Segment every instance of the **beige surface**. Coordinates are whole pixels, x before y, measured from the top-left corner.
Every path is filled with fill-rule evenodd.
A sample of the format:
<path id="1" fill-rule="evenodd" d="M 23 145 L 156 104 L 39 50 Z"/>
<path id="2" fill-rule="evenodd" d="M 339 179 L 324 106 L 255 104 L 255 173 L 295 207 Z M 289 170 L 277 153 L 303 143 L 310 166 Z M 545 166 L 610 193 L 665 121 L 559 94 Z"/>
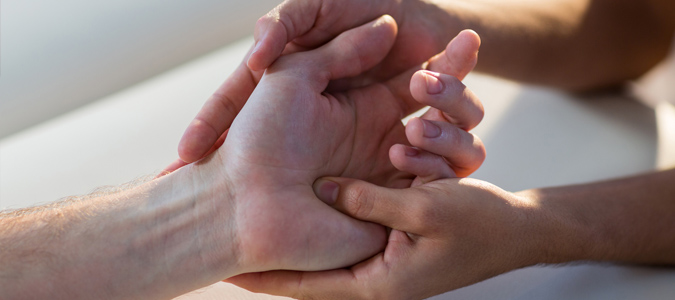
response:
<path id="1" fill-rule="evenodd" d="M 22 133 L 0 140 L 0 207 L 19 207 L 52 200 L 62 196 L 85 193 L 100 185 L 117 184 L 158 170 L 176 157 L 175 148 L 184 128 L 211 92 L 233 70 L 252 41 L 248 39 L 186 65 Z M 483 166 L 473 177 L 487 180 L 509 190 L 589 181 L 637 173 L 654 168 L 657 162 L 657 124 L 654 111 L 625 97 L 607 96 L 585 99 L 488 77 L 473 75 L 467 78 L 467 83 L 485 103 L 486 119 L 475 131 L 484 139 L 488 152 L 488 158 Z M 440 296 L 434 299 L 670 299 L 675 292 L 675 270 L 590 264 L 564 267 L 535 267 L 516 271 Z M 267 296 L 252 294 L 226 284 L 218 284 L 184 296 L 180 299 L 273 299 Z"/>

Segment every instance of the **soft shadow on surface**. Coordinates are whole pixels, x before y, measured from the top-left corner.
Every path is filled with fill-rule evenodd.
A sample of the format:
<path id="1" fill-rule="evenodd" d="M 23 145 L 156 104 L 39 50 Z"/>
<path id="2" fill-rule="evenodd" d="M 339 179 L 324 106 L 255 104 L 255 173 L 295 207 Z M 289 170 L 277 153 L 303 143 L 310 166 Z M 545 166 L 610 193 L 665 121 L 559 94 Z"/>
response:
<path id="1" fill-rule="evenodd" d="M 653 169 L 656 162 L 657 148 L 656 120 L 654 111 L 631 98 L 618 94 L 604 94 L 580 97 L 538 88 L 528 88 L 522 90 L 490 129 L 479 134 L 485 143 L 488 155 L 484 164 L 472 177 L 486 180 L 511 191 L 537 187 L 578 183 L 633 174 Z M 490 112 L 486 106 L 486 117 Z"/>

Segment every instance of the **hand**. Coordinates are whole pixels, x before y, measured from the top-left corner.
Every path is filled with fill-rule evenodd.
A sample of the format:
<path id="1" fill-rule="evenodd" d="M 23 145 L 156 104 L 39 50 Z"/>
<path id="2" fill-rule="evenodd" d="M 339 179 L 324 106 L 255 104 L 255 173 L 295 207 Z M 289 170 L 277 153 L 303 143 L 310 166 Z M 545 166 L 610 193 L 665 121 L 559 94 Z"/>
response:
<path id="1" fill-rule="evenodd" d="M 382 59 L 394 41 L 396 27 L 392 17 L 382 17 L 377 21 L 346 32 L 319 49 L 284 56 L 267 69 L 258 86 L 234 122 L 221 149 L 198 166 L 207 166 L 209 177 L 217 178 L 241 201 L 236 206 L 237 231 L 243 251 L 242 265 L 249 267 L 248 272 L 277 269 L 318 270 L 345 266 L 355 263 L 380 251 L 386 240 L 384 228 L 375 224 L 357 221 L 337 212 L 317 199 L 312 190 L 312 183 L 321 176 L 343 176 L 362 179 L 388 186 L 402 187 L 410 185 L 413 175 L 395 169 L 388 159 L 389 150 L 393 144 L 407 144 L 399 108 L 408 104 L 401 99 L 413 98 L 404 80 L 410 77 L 406 74 L 386 82 L 340 93 L 323 93 L 330 80 L 359 74 Z M 479 41 L 475 33 L 468 31 L 459 35 L 446 51 L 431 59 L 429 63 L 441 69 L 464 70 L 475 64 Z M 456 85 L 444 87 L 439 93 L 456 93 Z M 425 86 L 424 76 L 417 76 L 413 86 Z M 417 95 L 423 103 L 433 101 L 433 96 Z M 471 145 L 457 145 L 459 149 L 471 149 Z M 465 123 L 478 123 L 475 119 Z M 477 151 L 483 151 L 480 143 Z M 419 67 L 407 72 L 414 73 Z"/>
<path id="2" fill-rule="evenodd" d="M 164 174 L 197 160 L 211 153 L 221 145 L 233 120 L 244 105 L 262 76 L 262 72 L 283 53 L 288 54 L 296 51 L 315 48 L 325 43 L 344 31 L 356 27 L 384 14 L 393 15 L 395 19 L 401 21 L 401 29 L 392 49 L 383 60 L 369 70 L 364 69 L 362 74 L 351 74 L 357 78 L 334 80 L 331 84 L 334 90 L 344 90 L 390 79 L 427 59 L 432 55 L 439 52 L 454 33 L 448 31 L 446 27 L 429 20 L 432 16 L 443 12 L 440 8 L 417 1 L 397 1 L 393 0 L 379 1 L 350 0 L 346 1 L 324 0 L 313 1 L 291 0 L 283 3 L 258 21 L 255 32 L 256 40 L 255 48 L 248 53 L 242 63 L 205 104 L 186 130 L 179 144 L 178 150 L 180 158 L 165 169 Z M 431 70 L 448 73 L 461 79 L 469 71 L 465 69 L 444 70 L 429 66 Z M 400 107 L 400 115 L 405 116 L 422 107 L 416 105 Z M 407 73 L 409 77 L 402 80 L 406 88 L 412 73 Z M 474 66 L 467 66 L 470 70 Z"/>
<path id="3" fill-rule="evenodd" d="M 472 284 L 514 269 L 534 264 L 540 252 L 534 243 L 536 226 L 529 226 L 536 206 L 525 198 L 505 191 L 488 183 L 471 179 L 444 179 L 403 190 L 380 187 L 361 181 L 343 178 L 328 178 L 319 182 L 314 186 L 320 195 L 323 185 L 339 184 L 340 190 L 333 207 L 349 215 L 362 220 L 378 223 L 392 228 L 386 249 L 381 253 L 348 269 L 318 272 L 277 271 L 239 275 L 226 281 L 252 291 L 292 297 L 300 299 L 421 299 Z M 328 203 L 335 200 L 324 194 L 324 200 Z"/>
<path id="4" fill-rule="evenodd" d="M 408 1 L 386 0 L 382 1 L 354 0 L 341 1 L 331 0 L 287 0 L 258 20 L 255 30 L 255 47 L 248 61 L 248 66 L 253 70 L 264 70 L 283 53 L 300 49 L 310 49 L 322 45 L 342 32 L 358 26 L 384 14 L 389 14 L 398 22 L 400 30 L 393 47 L 384 60 L 372 69 L 356 78 L 344 79 L 338 84 L 344 89 L 367 85 L 373 82 L 380 82 L 392 78 L 413 66 L 419 64 L 440 51 L 449 40 L 441 37 L 452 37 L 459 31 L 451 32 L 432 20 L 436 13 L 446 13 L 439 8 L 419 1 Z"/>

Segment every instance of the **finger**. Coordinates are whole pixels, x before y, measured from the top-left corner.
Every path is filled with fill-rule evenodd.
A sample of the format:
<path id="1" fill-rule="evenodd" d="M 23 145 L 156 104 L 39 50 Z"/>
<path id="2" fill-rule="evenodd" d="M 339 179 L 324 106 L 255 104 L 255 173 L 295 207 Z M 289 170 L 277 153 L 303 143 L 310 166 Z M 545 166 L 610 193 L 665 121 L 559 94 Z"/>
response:
<path id="1" fill-rule="evenodd" d="M 235 71 L 216 91 L 207 101 L 200 110 L 197 115 L 185 131 L 179 143 L 178 149 L 179 157 L 185 162 L 190 163 L 200 159 L 206 155 L 216 142 L 230 126 L 235 117 L 241 109 L 248 98 L 251 94 L 260 78 L 261 73 L 255 72 L 253 73 L 242 63 Z"/>
<path id="2" fill-rule="evenodd" d="M 293 42 L 305 47 L 314 48 L 330 40 L 345 31 L 363 24 L 385 13 L 381 4 L 369 1 L 285 1 L 274 9 L 258 20 L 255 26 L 254 36 L 256 43 L 255 49 L 248 61 L 248 66 L 253 70 L 262 70 L 270 66 L 281 54 L 287 44 Z"/>
<path id="3" fill-rule="evenodd" d="M 255 293 L 264 293 L 274 295 L 290 297 L 297 299 L 354 299 L 358 289 L 363 289 L 357 285 L 352 271 L 347 269 L 338 269 L 338 270 L 315 272 L 281 271 L 273 271 L 257 273 L 248 273 L 229 278 L 224 281 L 235 285 Z"/>
<path id="4" fill-rule="evenodd" d="M 292 69 L 298 70 L 297 74 L 319 91 L 324 91 L 329 80 L 337 79 L 357 75 L 371 68 L 383 59 L 393 44 L 397 33 L 397 25 L 391 16 L 385 15 L 369 23 L 343 33 L 325 45 L 315 50 L 287 55 L 280 58 L 266 71 L 267 77 L 272 76 L 278 70 L 284 70 L 285 75 Z"/>
<path id="5" fill-rule="evenodd" d="M 410 216 L 416 212 L 415 207 L 421 201 L 406 201 L 409 189 L 391 189 L 379 186 L 363 181 L 352 179 L 331 177 L 317 180 L 313 186 L 316 195 L 321 200 L 342 212 L 357 219 L 377 223 L 401 231 L 418 234 L 423 228 L 417 220 L 411 220 Z"/>
<path id="6" fill-rule="evenodd" d="M 426 65 L 429 70 L 453 76 L 461 80 L 474 68 L 477 61 L 477 55 L 480 44 L 480 39 L 475 32 L 468 30 L 464 30 L 457 35 L 447 46 L 445 50 L 431 58 Z M 399 101 L 402 111 L 407 115 L 421 109 L 424 105 L 417 101 L 413 96 L 410 88 L 412 76 L 418 71 L 425 67 L 421 66 L 414 67 L 386 82 L 385 85 Z"/>
<path id="7" fill-rule="evenodd" d="M 463 30 L 454 38 L 449 42 L 444 51 L 433 57 L 429 61 L 427 68 L 429 70 L 453 76 L 461 80 L 473 70 L 477 62 L 477 57 L 481 42 L 480 38 L 477 33 L 471 30 Z"/>
<path id="8" fill-rule="evenodd" d="M 414 146 L 444 157 L 455 172 L 458 177 L 464 177 L 468 176 L 480 166 L 484 160 L 486 155 L 484 146 L 482 142 L 478 137 L 451 124 L 444 122 L 434 121 L 418 118 L 412 118 L 406 126 L 406 135 L 410 143 Z"/>
<path id="9" fill-rule="evenodd" d="M 412 186 L 415 186 L 443 178 L 453 178 L 457 176 L 452 168 L 448 164 L 443 157 L 420 149 L 400 144 L 391 146 L 389 156 L 392 163 L 398 170 L 405 172 L 411 173 L 417 176 Z"/>
<path id="10" fill-rule="evenodd" d="M 156 179 L 169 174 L 184 166 L 189 164 L 181 159 L 177 159 L 160 172 L 155 178 Z M 220 137 L 207 152 L 204 156 L 207 156 L 218 149 L 224 142 L 229 131 L 229 129 L 223 133 Z"/>
<path id="11" fill-rule="evenodd" d="M 169 174 L 182 167 L 189 164 L 180 159 L 177 159 L 170 164 L 163 170 L 153 179 L 156 179 L 162 177 Z"/>
<path id="12" fill-rule="evenodd" d="M 471 130 L 479 124 L 484 115 L 484 109 L 478 97 L 474 94 L 458 79 L 452 76 L 429 71 L 418 71 L 413 75 L 410 86 L 411 92 L 416 101 L 422 104 L 430 106 L 443 112 L 444 119 L 453 124 L 467 131 Z"/>

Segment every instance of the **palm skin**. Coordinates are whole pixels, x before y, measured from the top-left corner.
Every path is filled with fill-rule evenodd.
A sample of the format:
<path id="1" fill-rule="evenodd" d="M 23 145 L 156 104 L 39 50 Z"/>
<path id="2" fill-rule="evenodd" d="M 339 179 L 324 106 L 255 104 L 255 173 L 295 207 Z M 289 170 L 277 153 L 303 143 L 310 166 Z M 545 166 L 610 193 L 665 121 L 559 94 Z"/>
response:
<path id="1" fill-rule="evenodd" d="M 277 269 L 318 270 L 348 266 L 370 257 L 384 248 L 386 239 L 385 228 L 379 225 L 355 220 L 334 210 L 316 197 L 312 188 L 313 181 L 323 176 L 342 176 L 365 180 L 390 187 L 408 187 L 414 175 L 395 169 L 390 160 L 394 144 L 409 145 L 401 119 L 406 111 L 423 106 L 411 95 L 410 77 L 422 67 L 413 68 L 388 81 L 342 92 L 332 93 L 324 92 L 330 81 L 360 74 L 380 62 L 392 45 L 396 35 L 396 24 L 390 16 L 384 16 L 375 21 L 344 33 L 319 49 L 282 56 L 266 71 L 255 90 L 233 123 L 221 148 L 197 164 L 207 167 L 208 180 L 224 187 L 214 193 L 231 194 L 237 244 L 240 251 L 240 263 L 245 273 Z M 476 45 L 468 34 L 458 41 L 448 44 L 447 49 L 429 60 L 429 65 L 461 79 L 475 66 Z M 423 81 L 416 81 L 415 86 L 425 85 Z M 454 86 L 447 87 L 455 93 Z"/>
<path id="2" fill-rule="evenodd" d="M 383 82 L 401 75 L 408 69 L 421 63 L 433 55 L 441 51 L 453 33 L 441 30 L 442 26 L 434 23 L 435 16 L 444 13 L 442 9 L 418 0 L 389 0 L 381 1 L 359 0 L 319 0 L 315 1 L 295 0 L 288 0 L 261 18 L 256 25 L 256 45 L 246 56 L 244 61 L 210 98 L 186 130 L 179 144 L 178 152 L 181 159 L 166 168 L 164 173 L 168 173 L 188 163 L 194 162 L 204 157 L 219 147 L 235 117 L 246 103 L 257 85 L 263 71 L 284 53 L 288 54 L 303 49 L 313 49 L 325 43 L 345 31 L 370 21 L 384 14 L 391 14 L 400 23 L 400 30 L 390 51 L 380 61 L 361 73 L 353 74 L 347 78 L 335 78 L 330 85 L 332 91 L 343 91 L 377 82 Z M 416 106 L 403 106 L 400 115 L 406 115 L 415 111 Z M 408 72 L 408 77 L 400 83 L 405 89 L 412 74 Z"/>
<path id="3" fill-rule="evenodd" d="M 235 120 L 221 149 L 217 152 L 224 165 L 221 171 L 236 199 L 247 199 L 236 203 L 236 218 L 240 247 L 243 251 L 242 265 L 250 266 L 249 272 L 276 269 L 320 270 L 346 266 L 362 260 L 382 250 L 386 240 L 386 232 L 382 226 L 353 219 L 336 211 L 315 197 L 312 186 L 316 178 L 324 176 L 343 176 L 362 179 L 389 186 L 404 187 L 410 185 L 413 176 L 395 169 L 386 157 L 390 147 L 398 143 L 407 144 L 401 117 L 399 100 L 383 85 L 379 84 L 335 94 L 322 93 L 333 76 L 341 72 L 345 74 L 359 72 L 363 65 L 332 72 L 308 52 L 285 56 L 268 69 L 248 101 Z M 317 51 L 318 56 L 330 61 L 332 56 L 325 53 L 340 51 L 355 45 L 364 46 L 344 56 L 374 62 L 382 58 L 395 38 L 396 27 L 392 18 L 384 17 L 373 27 L 362 27 L 346 33 Z"/>

